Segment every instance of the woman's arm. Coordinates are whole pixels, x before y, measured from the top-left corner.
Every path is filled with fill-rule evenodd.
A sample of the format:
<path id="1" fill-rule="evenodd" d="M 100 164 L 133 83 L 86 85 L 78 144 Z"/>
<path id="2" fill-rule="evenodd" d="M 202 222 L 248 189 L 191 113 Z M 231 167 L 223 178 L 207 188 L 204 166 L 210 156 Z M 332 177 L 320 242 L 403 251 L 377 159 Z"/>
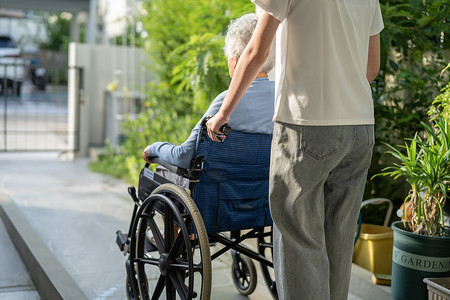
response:
<path id="1" fill-rule="evenodd" d="M 214 132 L 218 133 L 222 133 L 219 128 L 223 125 L 228 122 L 231 114 L 248 88 L 256 77 L 267 58 L 270 52 L 272 42 L 275 36 L 278 27 L 280 23 L 277 19 L 266 12 L 263 12 L 259 20 L 252 37 L 244 51 L 240 57 L 238 62 L 226 96 L 218 113 L 207 122 L 208 134 L 213 141 L 220 142 L 220 140 L 215 136 Z"/>
<path id="2" fill-rule="evenodd" d="M 366 74 L 366 78 L 370 84 L 376 77 L 379 71 L 380 67 L 380 34 L 375 34 L 377 35 L 370 36 L 369 42 L 368 61 Z"/>

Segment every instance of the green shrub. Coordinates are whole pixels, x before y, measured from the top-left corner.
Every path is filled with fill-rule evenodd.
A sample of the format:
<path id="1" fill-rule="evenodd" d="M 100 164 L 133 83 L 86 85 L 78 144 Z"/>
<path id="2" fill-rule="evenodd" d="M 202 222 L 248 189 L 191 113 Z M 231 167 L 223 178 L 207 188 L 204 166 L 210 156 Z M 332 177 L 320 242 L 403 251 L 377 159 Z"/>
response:
<path id="1" fill-rule="evenodd" d="M 450 5 L 447 0 L 380 0 L 385 27 L 381 34 L 381 66 L 379 75 L 372 85 L 374 99 L 375 113 L 376 143 L 368 178 L 380 172 L 386 167 L 392 164 L 394 158 L 384 152 L 389 149 L 382 143 L 395 144 L 402 144 L 404 138 L 414 136 L 415 131 L 424 134 L 421 122 L 429 120 L 428 110 L 432 103 L 433 99 L 444 85 L 445 81 L 440 72 L 449 60 L 450 37 Z M 404 196 L 410 188 L 404 179 L 395 181 L 387 177 L 377 177 L 372 180 L 368 179 L 364 199 L 382 197 L 391 199 L 398 208 L 403 202 Z M 363 213 L 363 221 L 369 223 L 375 223 L 379 221 L 379 213 L 373 210 Z"/>

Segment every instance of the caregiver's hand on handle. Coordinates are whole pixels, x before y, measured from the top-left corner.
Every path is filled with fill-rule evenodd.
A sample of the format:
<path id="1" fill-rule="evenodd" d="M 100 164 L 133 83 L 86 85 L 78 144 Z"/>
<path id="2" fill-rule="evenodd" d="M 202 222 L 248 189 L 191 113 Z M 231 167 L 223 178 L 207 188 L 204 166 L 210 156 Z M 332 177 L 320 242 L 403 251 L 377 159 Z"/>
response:
<path id="1" fill-rule="evenodd" d="M 218 113 L 209 119 L 206 123 L 207 131 L 208 131 L 208 135 L 213 141 L 218 142 L 223 142 L 223 141 L 228 133 L 224 133 L 222 130 L 224 125 L 228 123 L 229 117 L 225 116 L 220 110 Z M 221 139 L 216 135 L 218 135 L 223 138 Z"/>

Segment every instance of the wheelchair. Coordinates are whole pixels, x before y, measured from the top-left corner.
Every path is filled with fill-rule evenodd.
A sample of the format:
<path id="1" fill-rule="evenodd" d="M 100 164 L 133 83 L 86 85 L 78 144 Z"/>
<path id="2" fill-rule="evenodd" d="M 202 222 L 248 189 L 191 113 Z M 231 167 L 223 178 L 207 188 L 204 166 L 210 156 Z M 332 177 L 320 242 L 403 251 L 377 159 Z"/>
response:
<path id="1" fill-rule="evenodd" d="M 241 294 L 248 296 L 256 289 L 257 275 L 254 261 L 259 262 L 266 285 L 274 299 L 278 299 L 273 271 L 272 220 L 270 214 L 268 200 L 268 185 L 271 135 L 240 132 L 233 130 L 222 143 L 213 142 L 206 133 L 205 120 L 197 136 L 195 155 L 189 170 L 170 165 L 158 158 L 152 158 L 152 161 L 189 180 L 189 188 L 186 189 L 150 170 L 147 163 L 140 172 L 137 194 L 135 187 L 129 187 L 128 192 L 135 203 L 128 233 L 117 232 L 116 242 L 126 257 L 126 288 L 127 298 L 132 300 L 149 299 L 211 299 L 212 270 L 211 261 L 230 250 L 232 258 L 231 273 L 234 285 Z M 256 247 L 243 242 L 250 240 L 256 241 Z M 152 244 L 148 235 L 150 231 L 155 242 Z M 215 253 L 210 252 L 213 244 Z"/>

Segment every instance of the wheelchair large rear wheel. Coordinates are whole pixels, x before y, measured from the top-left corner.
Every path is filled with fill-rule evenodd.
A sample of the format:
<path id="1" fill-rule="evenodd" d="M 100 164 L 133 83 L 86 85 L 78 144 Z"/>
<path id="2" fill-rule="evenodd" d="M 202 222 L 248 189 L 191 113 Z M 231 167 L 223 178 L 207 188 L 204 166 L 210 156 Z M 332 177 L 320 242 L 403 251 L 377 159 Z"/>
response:
<path id="1" fill-rule="evenodd" d="M 211 292 L 211 259 L 207 233 L 201 216 L 194 202 L 184 189 L 174 184 L 163 184 L 154 190 L 152 194 L 143 202 L 134 220 L 132 232 L 136 232 L 136 236 L 133 236 L 130 245 L 130 274 L 131 288 L 134 300 L 147 299 L 192 299 L 209 300 Z M 155 249 L 148 249 L 148 234 L 149 230 L 154 237 Z"/>
<path id="2" fill-rule="evenodd" d="M 267 260 L 273 261 L 273 230 L 271 226 L 268 232 L 269 228 L 264 228 L 265 236 L 258 236 L 258 254 L 265 256 Z M 264 280 L 268 288 L 274 299 L 278 299 L 278 296 L 273 268 L 272 268 L 262 262 L 260 265 Z"/>

